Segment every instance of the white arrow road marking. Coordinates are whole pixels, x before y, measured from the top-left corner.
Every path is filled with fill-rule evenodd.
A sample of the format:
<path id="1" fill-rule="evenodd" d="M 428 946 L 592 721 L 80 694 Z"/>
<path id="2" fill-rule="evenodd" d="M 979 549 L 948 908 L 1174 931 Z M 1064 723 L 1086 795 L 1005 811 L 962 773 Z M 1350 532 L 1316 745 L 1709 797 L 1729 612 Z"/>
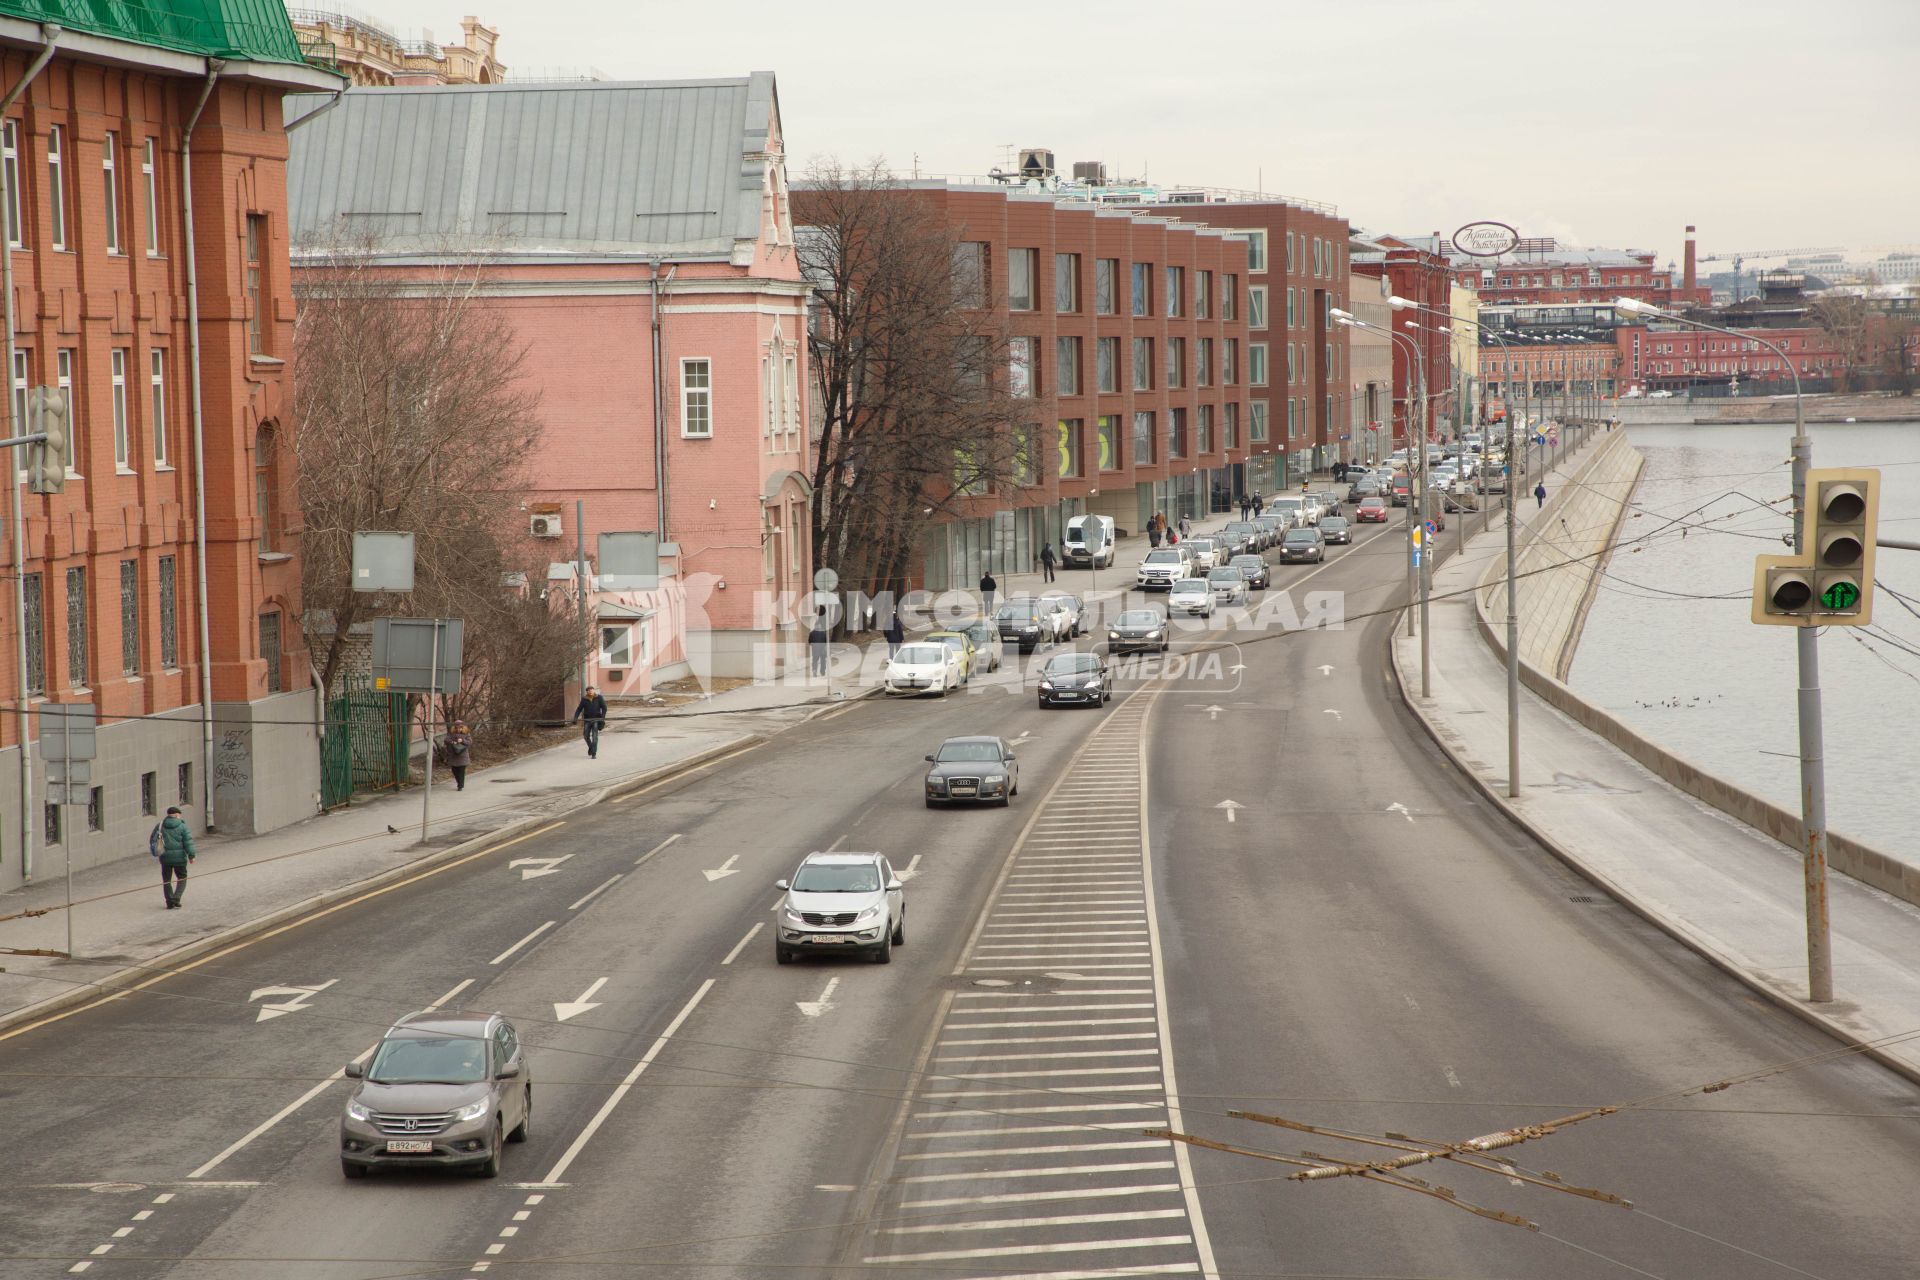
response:
<path id="1" fill-rule="evenodd" d="M 913 879 L 917 874 L 922 855 L 916 854 L 905 867 L 897 870 L 896 877 L 903 882 Z"/>
<path id="2" fill-rule="evenodd" d="M 336 983 L 339 979 L 331 979 L 320 984 L 300 986 L 271 986 L 253 990 L 248 1001 L 258 1000 L 266 996 L 287 996 L 293 998 L 277 1004 L 265 1004 L 258 1012 L 256 1022 L 263 1022 L 290 1013 L 299 1012 L 311 1006 L 307 1002 L 315 995 Z"/>
<path id="3" fill-rule="evenodd" d="M 508 865 L 510 870 L 525 867 L 530 868 L 521 871 L 523 881 L 538 877 L 556 873 L 560 864 L 572 858 L 573 854 L 550 858 L 523 858 L 511 860 Z"/>
<path id="4" fill-rule="evenodd" d="M 555 1018 L 563 1022 L 575 1016 L 599 1007 L 601 1003 L 592 1001 L 592 997 L 610 980 L 606 977 L 602 977 L 592 983 L 576 1001 L 554 1004 Z"/>
<path id="5" fill-rule="evenodd" d="M 1244 806 L 1230 799 L 1226 799 L 1213 807 L 1225 810 L 1227 819 L 1230 824 L 1235 822 L 1236 811 Z"/>
<path id="6" fill-rule="evenodd" d="M 1234 664 L 1227 669 L 1232 673 L 1237 673 L 1246 670 L 1246 664 Z"/>
<path id="7" fill-rule="evenodd" d="M 708 882 L 713 882 L 738 873 L 733 864 L 738 861 L 740 855 L 736 854 L 731 856 L 724 861 L 720 868 L 703 870 L 702 873 Z"/>
<path id="8" fill-rule="evenodd" d="M 1224 709 L 1217 705 L 1211 705 L 1205 708 L 1209 713 L 1210 721 L 1217 720 L 1219 713 Z"/>
<path id="9" fill-rule="evenodd" d="M 1019 736 L 1009 741 L 1009 745 L 1015 745 L 1027 741 L 1031 735 L 1030 730 L 1023 730 Z"/>
<path id="10" fill-rule="evenodd" d="M 1334 715 L 1337 721 L 1343 721 L 1342 713 L 1336 709 L 1328 708 L 1323 710 L 1323 714 L 1329 714 Z"/>
<path id="11" fill-rule="evenodd" d="M 1335 669 L 1331 664 L 1324 664 L 1316 669 L 1325 677 L 1329 677 Z"/>
<path id="12" fill-rule="evenodd" d="M 1404 804 L 1397 802 L 1388 806 L 1388 812 L 1397 812 L 1403 816 L 1409 823 L 1413 823 L 1415 820 L 1413 815 Z"/>
<path id="13" fill-rule="evenodd" d="M 811 1002 L 794 1002 L 804 1015 L 810 1018 L 816 1018 L 835 1007 L 830 998 L 837 988 L 840 980 L 837 976 L 829 979 L 819 998 Z"/>

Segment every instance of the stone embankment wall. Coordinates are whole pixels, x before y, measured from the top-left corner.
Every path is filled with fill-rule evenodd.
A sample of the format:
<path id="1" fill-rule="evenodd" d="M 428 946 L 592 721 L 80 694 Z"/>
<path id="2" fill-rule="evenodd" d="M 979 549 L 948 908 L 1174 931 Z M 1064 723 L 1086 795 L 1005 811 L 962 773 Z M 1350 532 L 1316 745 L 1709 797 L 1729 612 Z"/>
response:
<path id="1" fill-rule="evenodd" d="M 1767 397 L 1703 398 L 1695 401 L 1682 398 L 1622 400 L 1608 405 L 1608 413 L 1626 425 L 1696 425 L 1791 424 L 1794 419 L 1794 399 L 1790 396 Z M 1920 418 L 1920 398 L 1879 395 L 1809 395 L 1805 404 L 1806 421 L 1834 423 L 1856 420 L 1861 422 L 1902 421 Z"/>
<path id="2" fill-rule="evenodd" d="M 1761 798 L 1655 744 L 1606 711 L 1583 699 L 1564 683 L 1610 545 L 1624 516 L 1642 462 L 1621 431 L 1601 435 L 1588 449 L 1571 482 L 1563 482 L 1539 515 L 1520 532 L 1517 567 L 1522 576 L 1517 594 L 1522 682 L 1560 712 L 1603 738 L 1673 786 L 1794 849 L 1800 849 L 1804 834 L 1799 815 Z M 1920 906 L 1920 868 L 1830 831 L 1828 854 L 1831 869 Z M 1479 631 L 1485 643 L 1505 660 L 1505 558 L 1495 559 L 1476 592 Z"/>

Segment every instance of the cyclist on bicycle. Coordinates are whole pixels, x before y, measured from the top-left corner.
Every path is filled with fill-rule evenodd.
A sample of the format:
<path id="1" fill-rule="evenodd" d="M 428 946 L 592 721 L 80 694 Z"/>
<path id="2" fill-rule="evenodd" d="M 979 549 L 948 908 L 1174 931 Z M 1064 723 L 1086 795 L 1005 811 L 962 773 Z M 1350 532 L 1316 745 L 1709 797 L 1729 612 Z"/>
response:
<path id="1" fill-rule="evenodd" d="M 594 686 L 587 686 L 568 723 L 583 721 L 583 737 L 588 749 L 589 758 L 596 758 L 599 735 L 604 728 L 608 711 L 607 701 Z"/>

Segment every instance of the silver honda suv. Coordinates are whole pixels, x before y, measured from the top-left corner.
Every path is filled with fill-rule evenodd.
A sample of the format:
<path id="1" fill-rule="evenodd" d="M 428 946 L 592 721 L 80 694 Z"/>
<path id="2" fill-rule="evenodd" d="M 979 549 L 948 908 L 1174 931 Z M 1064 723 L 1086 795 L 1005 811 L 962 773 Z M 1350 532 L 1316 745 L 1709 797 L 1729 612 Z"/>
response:
<path id="1" fill-rule="evenodd" d="M 369 1169 L 390 1165 L 464 1166 L 477 1176 L 490 1178 L 499 1174 L 503 1142 L 524 1142 L 530 1137 L 533 1082 L 530 1066 L 514 1026 L 499 1014 L 448 1013 L 430 1010 L 407 1015 L 392 1026 L 367 1064 L 351 1063 L 344 1069 L 346 1077 L 363 1081 L 348 1100 L 341 1126 L 341 1169 L 347 1178 L 361 1178 Z"/>

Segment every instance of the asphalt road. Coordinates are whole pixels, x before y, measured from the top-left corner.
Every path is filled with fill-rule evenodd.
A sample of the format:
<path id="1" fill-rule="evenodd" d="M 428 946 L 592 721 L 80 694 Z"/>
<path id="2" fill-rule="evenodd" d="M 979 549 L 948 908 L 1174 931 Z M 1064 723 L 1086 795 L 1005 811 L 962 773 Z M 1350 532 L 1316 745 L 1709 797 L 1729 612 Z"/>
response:
<path id="1" fill-rule="evenodd" d="M 1522 1174 L 1544 1168 L 1635 1202 L 1626 1209 L 1455 1166 L 1414 1171 L 1466 1199 L 1540 1224 L 1530 1232 L 1379 1182 L 1287 1183 L 1289 1167 L 1145 1137 L 1157 1125 L 1270 1152 L 1357 1155 L 1353 1143 L 1227 1118 L 1238 1107 L 1341 1130 L 1455 1139 L 1831 1053 L 1835 1046 L 1706 968 L 1571 876 L 1459 786 L 1384 685 L 1382 620 L 1335 631 L 1240 632 L 1158 691 L 1097 711 L 1039 711 L 1019 681 L 945 700 L 863 702 L 685 777 L 235 950 L 148 989 L 0 1043 L 0 1104 L 12 1155 L 0 1177 L 0 1275 L 145 1277 L 692 1276 L 1072 1277 L 1114 1267 L 1135 1274 L 1481 1276 L 1903 1276 L 1911 1273 L 1916 1090 L 1851 1057 L 1585 1122 L 1509 1153 Z M 533 1048 L 535 1130 L 492 1182 L 418 1172 L 343 1181 L 334 1136 L 347 1085 L 329 1074 L 370 1047 L 393 1017 L 435 1001 L 508 1013 Z M 843 959 L 773 966 L 770 883 L 810 848 L 879 849 L 908 869 L 908 942 L 885 968 Z M 926 811 L 919 758 L 944 736 L 981 731 L 1018 740 L 1022 793 L 1009 810 Z M 1370 530 L 1326 566 L 1277 567 L 1274 586 L 1342 592 L 1349 617 L 1387 603 L 1405 578 L 1399 528 Z"/>

